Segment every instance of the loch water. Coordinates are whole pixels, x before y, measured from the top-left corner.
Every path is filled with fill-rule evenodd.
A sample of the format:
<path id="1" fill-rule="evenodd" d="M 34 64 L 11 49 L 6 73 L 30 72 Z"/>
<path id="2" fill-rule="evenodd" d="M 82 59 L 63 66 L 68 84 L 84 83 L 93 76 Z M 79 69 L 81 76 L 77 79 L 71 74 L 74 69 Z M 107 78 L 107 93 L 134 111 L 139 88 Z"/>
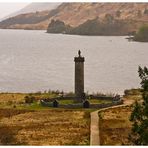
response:
<path id="1" fill-rule="evenodd" d="M 134 88 L 140 87 L 140 79 L 138 76 L 138 66 L 148 66 L 148 43 L 133 42 L 129 42 L 126 38 L 126 36 L 83 36 L 73 35 L 53 34 L 49 34 L 45 31 L 27 30 L 0 30 L 0 92 L 32 92 L 48 90 L 50 89 L 53 90 L 74 91 L 74 57 L 77 56 L 77 51 L 81 50 L 82 54 L 85 58 L 85 91 L 91 92 L 114 93 L 118 93 L 122 94 L 125 89 Z"/>

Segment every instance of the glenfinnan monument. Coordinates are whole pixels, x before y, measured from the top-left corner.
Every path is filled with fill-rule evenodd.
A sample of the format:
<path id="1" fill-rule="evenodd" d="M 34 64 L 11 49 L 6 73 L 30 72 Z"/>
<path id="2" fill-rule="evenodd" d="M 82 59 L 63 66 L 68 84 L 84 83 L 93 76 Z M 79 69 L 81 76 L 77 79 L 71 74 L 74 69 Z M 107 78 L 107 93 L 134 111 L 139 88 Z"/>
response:
<path id="1" fill-rule="evenodd" d="M 81 56 L 81 52 L 79 49 L 78 53 L 78 57 L 76 57 L 74 58 L 75 66 L 75 89 L 76 101 L 78 102 L 82 102 L 84 97 L 84 61 L 85 61 L 84 57 Z"/>

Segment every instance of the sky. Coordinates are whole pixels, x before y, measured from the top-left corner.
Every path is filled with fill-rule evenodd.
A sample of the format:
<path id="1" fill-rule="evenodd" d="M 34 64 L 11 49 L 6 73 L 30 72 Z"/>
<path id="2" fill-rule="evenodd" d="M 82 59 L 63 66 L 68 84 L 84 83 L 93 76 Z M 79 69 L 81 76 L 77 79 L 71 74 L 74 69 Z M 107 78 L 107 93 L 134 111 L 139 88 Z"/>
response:
<path id="1" fill-rule="evenodd" d="M 0 19 L 8 15 L 21 9 L 28 5 L 30 3 L 17 3 L 19 2 L 15 3 L 4 3 L 0 2 Z"/>

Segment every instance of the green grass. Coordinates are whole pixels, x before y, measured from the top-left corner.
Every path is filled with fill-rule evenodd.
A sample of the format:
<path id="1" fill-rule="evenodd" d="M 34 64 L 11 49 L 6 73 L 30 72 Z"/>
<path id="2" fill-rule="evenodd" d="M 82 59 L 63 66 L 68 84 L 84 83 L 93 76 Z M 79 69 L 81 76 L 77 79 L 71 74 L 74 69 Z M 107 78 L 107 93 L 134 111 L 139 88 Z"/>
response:
<path id="1" fill-rule="evenodd" d="M 38 110 L 49 109 L 49 107 L 42 106 L 39 102 L 33 102 L 35 103 L 20 105 L 22 106 L 17 106 L 18 109 L 22 109 L 33 110 Z"/>
<path id="2" fill-rule="evenodd" d="M 72 100 L 68 99 L 70 100 L 61 100 L 60 99 L 59 104 L 74 104 L 74 100 L 70 99 Z"/>
<path id="3" fill-rule="evenodd" d="M 93 99 L 89 99 L 87 100 L 91 103 L 89 104 L 100 104 L 107 103 L 111 103 L 113 101 L 107 100 L 103 100 Z M 75 103 L 72 99 L 70 100 L 60 100 L 59 103 L 62 104 L 74 104 Z"/>
<path id="4" fill-rule="evenodd" d="M 36 93 L 29 94 L 29 93 L 24 94 L 18 93 L 0 93 L 0 108 L 11 108 L 9 109 L 14 108 L 19 109 L 36 110 L 51 109 L 53 108 L 52 105 L 50 106 L 52 107 L 46 107 L 41 105 L 39 101 L 36 101 L 38 100 L 41 98 L 50 98 L 59 96 L 57 94 L 45 93 L 38 94 Z M 89 104 L 97 104 L 106 103 L 110 103 L 111 101 L 100 100 L 93 98 L 95 99 L 89 99 L 87 100 L 91 103 Z M 27 96 L 34 96 L 36 99 L 37 100 L 33 103 L 29 104 L 24 104 L 25 100 L 24 97 Z M 64 99 L 66 100 L 61 100 L 57 101 L 60 102 L 58 103 L 64 105 L 68 104 L 72 104 L 77 103 L 72 99 L 68 99 L 70 100 Z M 51 101 L 49 104 L 53 104 L 52 103 Z M 84 109 L 83 107 L 82 110 Z"/>
<path id="5" fill-rule="evenodd" d="M 35 96 L 33 97 L 39 98 L 37 97 L 42 98 L 51 98 L 58 97 L 60 95 L 53 93 L 38 93 L 40 94 L 36 93 L 25 93 L 27 94 L 23 94 L 27 96 L 28 95 Z"/>
<path id="6" fill-rule="evenodd" d="M 93 99 L 89 99 L 87 100 L 91 103 L 89 104 L 98 104 L 111 103 L 113 101 L 107 100 L 103 100 Z"/>

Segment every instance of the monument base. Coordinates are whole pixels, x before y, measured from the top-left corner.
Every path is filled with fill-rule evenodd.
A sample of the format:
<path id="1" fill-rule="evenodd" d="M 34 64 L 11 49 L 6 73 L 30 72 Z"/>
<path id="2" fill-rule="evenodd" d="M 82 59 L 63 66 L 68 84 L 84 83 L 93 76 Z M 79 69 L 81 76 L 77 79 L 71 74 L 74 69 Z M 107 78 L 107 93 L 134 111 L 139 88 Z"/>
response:
<path id="1" fill-rule="evenodd" d="M 81 95 L 83 96 L 75 96 L 74 102 L 79 103 L 83 103 L 86 99 L 85 95 Z M 85 94 L 85 93 L 84 92 L 84 94 Z"/>
<path id="2" fill-rule="evenodd" d="M 74 101 L 74 103 L 83 103 L 83 100 L 81 98 L 77 98 L 77 96 Z"/>

